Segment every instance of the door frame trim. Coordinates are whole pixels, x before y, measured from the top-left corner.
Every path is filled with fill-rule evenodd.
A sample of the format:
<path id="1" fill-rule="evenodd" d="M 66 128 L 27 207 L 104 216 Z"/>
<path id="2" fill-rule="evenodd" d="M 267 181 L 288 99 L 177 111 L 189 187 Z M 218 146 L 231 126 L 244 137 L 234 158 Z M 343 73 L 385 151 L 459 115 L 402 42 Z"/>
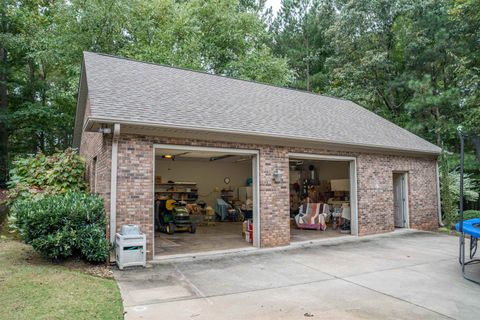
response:
<path id="1" fill-rule="evenodd" d="M 407 171 L 393 171 L 392 178 L 392 182 L 393 180 L 393 175 L 401 175 L 404 179 L 403 183 L 404 191 L 404 195 L 405 201 L 404 206 L 405 204 L 404 210 L 405 222 L 403 228 L 408 229 L 410 228 L 410 221 L 409 200 L 409 186 L 408 188 L 409 182 L 409 176 Z M 395 192 L 394 189 L 393 187 L 393 192 Z M 395 211 L 394 214 L 395 215 Z M 395 220 L 395 216 L 394 217 Z"/>
<path id="2" fill-rule="evenodd" d="M 351 235 L 358 236 L 359 234 L 358 202 L 357 177 L 357 157 L 343 156 L 327 155 L 307 153 L 289 153 L 288 156 L 289 159 L 295 158 L 302 159 L 307 159 L 329 161 L 340 161 L 349 162 L 350 193 L 350 203 L 351 213 L 353 216 L 351 222 Z"/>
<path id="3" fill-rule="evenodd" d="M 260 235 L 260 190 L 259 161 L 259 150 L 249 149 L 240 149 L 216 147 L 209 147 L 185 145 L 161 144 L 153 144 L 153 168 L 152 172 L 153 180 L 152 178 L 153 198 L 152 211 L 153 245 L 153 257 L 155 257 L 155 215 L 154 211 L 155 207 L 155 169 L 156 157 L 155 150 L 158 149 L 183 150 L 189 151 L 210 152 L 219 152 L 240 155 L 248 155 L 252 156 L 252 161 L 257 165 L 252 165 L 252 173 L 253 185 L 252 186 L 255 192 L 253 192 L 254 198 L 253 222 L 254 226 L 253 239 L 253 248 L 261 248 Z"/>

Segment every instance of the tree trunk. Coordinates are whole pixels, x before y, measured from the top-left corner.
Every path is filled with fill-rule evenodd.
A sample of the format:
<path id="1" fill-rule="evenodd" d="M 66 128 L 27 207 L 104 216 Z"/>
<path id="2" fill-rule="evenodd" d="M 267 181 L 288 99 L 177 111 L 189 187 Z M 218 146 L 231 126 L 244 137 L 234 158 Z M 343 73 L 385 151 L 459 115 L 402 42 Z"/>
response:
<path id="1" fill-rule="evenodd" d="M 309 46 L 309 42 L 308 35 L 306 35 L 306 31 L 304 31 L 305 33 L 304 38 L 304 42 L 306 50 L 306 56 L 305 60 L 306 66 L 306 90 L 309 91 L 310 91 L 310 60 L 309 62 L 310 57 Z"/>
<path id="2" fill-rule="evenodd" d="M 8 138 L 6 125 L 3 119 L 0 123 L 0 188 L 3 187 L 8 179 Z M 0 115 L 6 115 L 7 111 L 8 102 L 7 81 L 7 52 L 6 48 L 0 47 Z"/>
<path id="3" fill-rule="evenodd" d="M 42 63 L 40 67 L 41 71 L 41 73 L 39 77 L 42 82 L 40 91 L 42 104 L 43 107 L 46 107 L 47 103 L 46 104 L 47 99 L 46 94 L 46 88 L 47 84 L 46 83 L 47 73 L 45 65 Z M 47 138 L 43 127 L 39 129 L 41 130 L 40 137 L 39 145 L 42 152 L 46 152 L 47 150 Z"/>
<path id="4" fill-rule="evenodd" d="M 442 144 L 440 128 L 440 112 L 438 107 L 435 107 L 434 110 L 437 126 L 435 134 L 436 134 L 436 142 L 437 146 L 441 146 Z"/>
<path id="5" fill-rule="evenodd" d="M 8 52 L 6 47 L 0 44 L 0 115 L 6 115 L 8 106 L 8 89 L 7 85 L 8 63 Z M 0 120 L 0 188 L 3 188 L 8 180 L 8 161 L 9 157 L 8 152 L 8 135 L 6 121 Z M 5 6 L 6 2 L 2 1 L 2 6 L 0 20 L 0 32 L 5 34 L 8 30 Z"/>
<path id="6" fill-rule="evenodd" d="M 435 118 L 436 128 L 435 127 L 436 142 L 437 146 L 442 146 L 441 131 L 441 123 L 440 119 L 441 117 L 440 110 L 439 106 L 435 106 L 433 109 L 434 114 Z M 432 94 L 433 96 L 437 96 L 439 92 L 438 93 L 437 77 L 435 73 L 435 68 L 432 68 L 432 75 L 431 79 L 432 89 Z"/>
<path id="7" fill-rule="evenodd" d="M 29 77 L 29 89 L 28 94 L 33 106 L 35 106 L 36 100 L 36 94 L 35 73 L 35 65 L 33 60 L 29 59 L 27 63 L 28 67 Z M 41 149 L 40 146 L 40 135 L 36 132 L 31 138 L 33 139 L 30 141 L 31 149 L 31 153 L 36 153 L 37 151 Z"/>
<path id="8" fill-rule="evenodd" d="M 476 157 L 480 162 L 480 136 L 475 136 L 472 138 L 473 142 L 473 143 L 475 147 L 475 151 Z"/>

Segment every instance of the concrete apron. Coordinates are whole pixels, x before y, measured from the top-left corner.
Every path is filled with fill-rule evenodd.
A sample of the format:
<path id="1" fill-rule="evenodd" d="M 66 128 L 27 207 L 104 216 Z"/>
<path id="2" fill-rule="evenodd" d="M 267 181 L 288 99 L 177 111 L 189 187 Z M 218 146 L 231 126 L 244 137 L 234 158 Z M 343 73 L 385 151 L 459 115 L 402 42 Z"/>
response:
<path id="1" fill-rule="evenodd" d="M 410 231 L 403 231 L 389 234 L 363 237 L 345 237 L 313 243 L 294 244 L 288 247 L 256 250 L 251 252 L 217 254 L 208 256 L 181 258 L 159 261 L 145 269 L 137 268 L 115 273 L 123 298 L 127 319 L 315 319 L 424 319 L 474 319 L 478 313 L 478 303 L 480 295 L 480 287 L 466 281 L 462 278 L 457 260 L 458 238 L 439 234 Z M 480 278 L 480 266 L 477 273 Z"/>
<path id="2" fill-rule="evenodd" d="M 202 259 L 210 259 L 215 257 L 232 255 L 237 256 L 240 254 L 259 254 L 284 250 L 292 250 L 309 246 L 330 245 L 362 241 L 367 241 L 370 239 L 380 238 L 394 234 L 401 234 L 414 232 L 418 232 L 411 229 L 397 229 L 394 231 L 389 233 L 369 235 L 359 237 L 352 235 L 346 235 L 339 237 L 326 238 L 292 242 L 288 245 L 275 247 L 263 248 L 249 247 L 221 250 L 207 251 L 182 254 L 157 255 L 148 263 L 155 264 L 169 263 L 176 261 L 190 261 Z"/>

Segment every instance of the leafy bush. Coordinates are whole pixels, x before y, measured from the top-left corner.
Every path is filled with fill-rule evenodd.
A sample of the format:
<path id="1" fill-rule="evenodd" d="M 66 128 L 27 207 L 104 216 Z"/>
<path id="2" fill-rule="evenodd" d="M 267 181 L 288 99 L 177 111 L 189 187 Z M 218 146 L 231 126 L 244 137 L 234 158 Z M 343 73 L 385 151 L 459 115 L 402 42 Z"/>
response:
<path id="1" fill-rule="evenodd" d="M 41 152 L 24 158 L 19 158 L 13 162 L 13 167 L 10 171 L 10 181 L 8 182 L 9 192 L 9 202 L 12 203 L 19 198 L 29 197 L 41 194 L 59 194 L 71 191 L 81 191 L 86 190 L 87 185 L 84 179 L 85 171 L 85 161 L 76 153 L 74 149 L 69 148 L 62 152 L 57 152 L 50 156 L 47 156 Z"/>
<path id="2" fill-rule="evenodd" d="M 34 249 L 43 255 L 51 259 L 63 259 L 73 256 L 79 256 L 90 262 L 104 262 L 109 254 L 109 244 L 105 237 L 106 221 L 103 201 L 99 196 L 78 192 L 68 192 L 60 195 L 44 195 L 43 197 L 18 199 L 14 203 L 11 209 L 15 224 L 25 242 L 32 245 Z"/>
<path id="3" fill-rule="evenodd" d="M 468 210 L 464 211 L 464 220 L 472 219 L 476 218 L 480 218 L 480 211 L 476 210 Z"/>
<path id="4" fill-rule="evenodd" d="M 458 215 L 460 198 L 460 174 L 458 169 L 451 170 L 449 167 L 449 162 L 444 151 L 442 152 L 440 172 L 441 202 L 444 221 L 447 228 L 451 228 L 458 219 Z M 470 174 L 466 173 L 464 175 L 464 199 L 468 201 L 477 201 L 479 195 L 477 183 L 479 182 Z"/>
<path id="5" fill-rule="evenodd" d="M 465 172 L 464 177 L 464 198 L 466 201 L 470 201 L 474 202 L 478 200 L 479 194 L 477 184 L 477 180 L 473 178 L 473 175 Z M 451 183 L 450 187 L 454 201 L 459 202 L 460 200 L 460 174 L 459 170 L 455 169 L 449 173 L 450 179 L 450 183 Z"/>

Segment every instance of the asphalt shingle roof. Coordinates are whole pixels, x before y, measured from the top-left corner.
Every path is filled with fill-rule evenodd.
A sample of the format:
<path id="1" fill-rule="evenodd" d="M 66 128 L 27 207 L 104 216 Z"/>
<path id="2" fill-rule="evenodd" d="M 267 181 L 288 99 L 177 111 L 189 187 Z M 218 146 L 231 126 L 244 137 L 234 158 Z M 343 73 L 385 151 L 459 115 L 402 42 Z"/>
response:
<path id="1" fill-rule="evenodd" d="M 84 52 L 85 71 L 92 118 L 164 126 L 196 127 L 214 131 L 229 131 L 332 143 L 421 152 L 426 153 L 438 153 L 440 149 L 436 146 L 350 101 L 285 88 L 171 67 L 141 62 L 99 54 Z"/>

